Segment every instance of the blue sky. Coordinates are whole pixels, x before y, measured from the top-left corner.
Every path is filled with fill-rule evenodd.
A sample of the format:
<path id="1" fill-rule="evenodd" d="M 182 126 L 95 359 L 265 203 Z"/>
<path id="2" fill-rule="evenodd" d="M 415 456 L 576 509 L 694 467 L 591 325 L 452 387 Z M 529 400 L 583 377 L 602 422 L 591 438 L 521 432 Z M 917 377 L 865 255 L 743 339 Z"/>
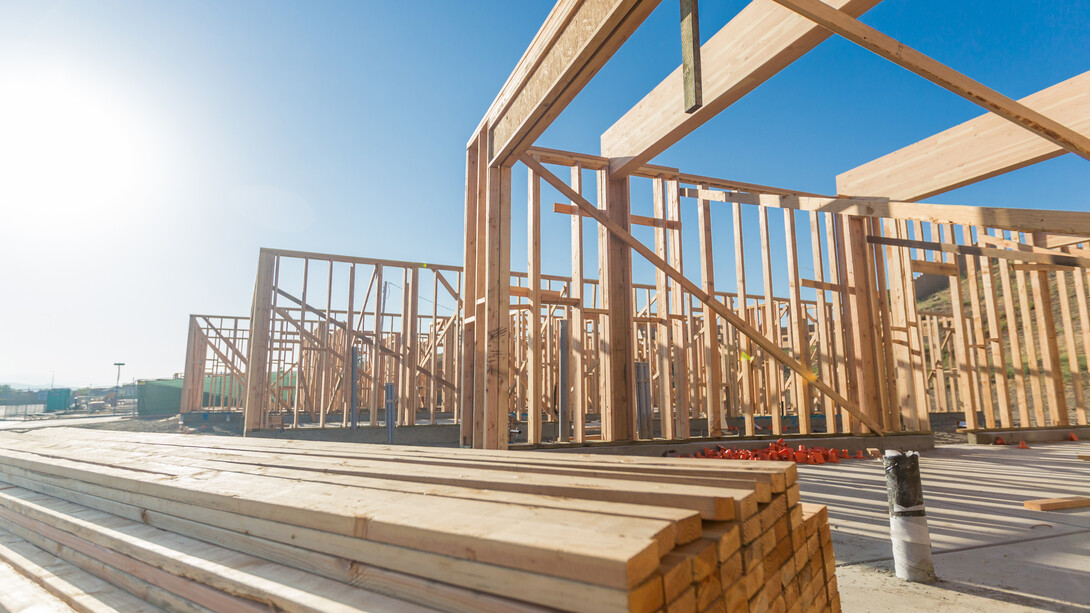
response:
<path id="1" fill-rule="evenodd" d="M 1 1 L 0 7 L 0 280 L 0 382 L 74 384 L 113 382 L 115 361 L 127 361 L 123 379 L 164 376 L 182 370 L 188 313 L 248 313 L 258 250 L 263 246 L 458 264 L 461 260 L 465 142 L 550 9 L 552 2 L 281 2 Z M 692 172 L 831 194 L 836 174 L 982 113 L 977 107 L 835 36 L 655 160 Z M 862 20 L 1016 99 L 1090 69 L 1090 2 L 885 0 Z M 676 2 L 664 2 L 538 142 L 543 146 L 597 153 L 600 134 L 680 62 Z M 930 200 L 949 203 L 1087 210 L 1090 179 L 1085 160 L 1069 155 Z M 514 176 L 513 268 L 525 269 L 524 170 Z M 706 40 L 746 3 L 735 0 L 701 4 L 701 33 Z M 556 249 L 546 249 L 545 272 L 568 273 L 566 219 L 550 214 L 545 230 L 560 232 Z M 733 286 L 732 262 L 721 258 L 716 281 Z M 724 227 L 716 256 L 727 258 L 729 229 Z M 712 217 L 715 225 L 730 219 L 725 210 Z"/>

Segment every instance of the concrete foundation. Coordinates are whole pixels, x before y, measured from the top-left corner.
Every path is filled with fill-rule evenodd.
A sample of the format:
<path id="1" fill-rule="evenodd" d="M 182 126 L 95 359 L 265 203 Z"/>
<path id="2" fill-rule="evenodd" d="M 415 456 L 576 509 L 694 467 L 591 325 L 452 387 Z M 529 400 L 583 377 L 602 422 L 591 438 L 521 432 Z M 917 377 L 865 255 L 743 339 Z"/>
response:
<path id="1" fill-rule="evenodd" d="M 1008 443 L 1016 445 L 1021 442 L 1034 443 L 1055 442 L 1069 440 L 1069 436 L 1073 434 L 1080 440 L 1090 440 L 1090 426 L 1076 426 L 1074 427 L 1053 427 L 1022 429 L 1014 428 L 978 429 L 965 431 L 968 444 L 982 444 L 989 445 L 993 444 L 997 438 L 1001 437 Z"/>
<path id="2" fill-rule="evenodd" d="M 923 451 L 935 448 L 931 433 L 904 433 L 884 436 L 846 436 L 837 434 L 827 435 L 797 435 L 744 437 L 696 438 L 668 441 L 662 440 L 626 442 L 590 442 L 579 445 L 571 444 L 512 445 L 510 449 L 544 450 L 579 453 L 597 453 L 618 455 L 657 456 L 695 453 L 709 447 L 721 446 L 734 449 L 752 449 L 767 446 L 771 442 L 781 438 L 790 445 L 818 446 L 849 450 L 853 452 L 870 448 Z"/>

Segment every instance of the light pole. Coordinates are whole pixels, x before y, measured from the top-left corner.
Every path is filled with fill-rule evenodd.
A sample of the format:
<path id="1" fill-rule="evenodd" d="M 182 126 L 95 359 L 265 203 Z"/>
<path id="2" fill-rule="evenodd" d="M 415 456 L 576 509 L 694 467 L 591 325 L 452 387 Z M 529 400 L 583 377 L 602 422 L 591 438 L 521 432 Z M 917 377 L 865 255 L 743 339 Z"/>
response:
<path id="1" fill-rule="evenodd" d="M 120 398 L 119 393 L 120 368 L 126 364 L 118 362 L 113 365 L 117 366 L 117 378 L 115 384 L 115 396 L 114 411 L 114 415 L 116 415 Z"/>

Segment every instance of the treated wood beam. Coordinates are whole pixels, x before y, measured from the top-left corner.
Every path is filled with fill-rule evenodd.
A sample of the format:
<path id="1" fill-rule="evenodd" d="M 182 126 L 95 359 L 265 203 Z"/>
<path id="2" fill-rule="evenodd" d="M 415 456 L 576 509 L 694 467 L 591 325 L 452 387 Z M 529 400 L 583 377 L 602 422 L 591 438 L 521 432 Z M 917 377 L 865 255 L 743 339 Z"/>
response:
<path id="1" fill-rule="evenodd" d="M 1068 151 L 992 113 L 988 113 L 838 175 L 836 179 L 838 194 L 860 196 L 880 196 L 902 201 L 917 201 L 1062 155 Z M 1019 103 L 1085 134 L 1090 134 L 1090 71 L 1018 100 Z"/>
<path id="2" fill-rule="evenodd" d="M 610 168 L 611 174 L 631 174 L 636 169 L 686 136 L 828 38 L 831 33 L 808 20 L 768 0 L 754 0 L 700 48 L 703 106 L 694 112 L 685 113 L 683 66 L 676 69 L 601 136 L 601 151 L 603 156 L 611 158 Z M 832 5 L 850 15 L 859 16 L 877 4 L 881 0 L 829 0 Z"/>
<path id="3" fill-rule="evenodd" d="M 551 123 L 644 20 L 658 4 L 658 0 L 560 0 L 549 15 L 487 112 L 483 123 L 487 124 L 489 165 L 494 167 L 513 163 Z"/>

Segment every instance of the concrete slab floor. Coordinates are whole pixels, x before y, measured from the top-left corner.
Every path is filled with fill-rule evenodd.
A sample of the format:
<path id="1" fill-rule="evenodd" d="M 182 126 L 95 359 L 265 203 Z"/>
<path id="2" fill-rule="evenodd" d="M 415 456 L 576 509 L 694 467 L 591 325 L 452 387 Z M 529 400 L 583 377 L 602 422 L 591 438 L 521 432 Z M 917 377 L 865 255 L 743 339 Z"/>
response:
<path id="1" fill-rule="evenodd" d="M 1090 462 L 1077 459 L 1077 454 L 1090 454 L 1090 442 L 1065 442 L 1033 445 L 1027 450 L 998 446 L 945 445 L 921 454 L 921 471 L 938 583 L 928 585 L 905 583 L 893 576 L 884 472 L 881 460 L 845 461 L 836 465 L 798 466 L 803 501 L 828 505 L 839 585 L 844 611 L 1027 611 L 1031 610 L 1090 611 L 1090 508 L 1040 513 L 1023 508 L 1025 500 L 1090 494 Z"/>

